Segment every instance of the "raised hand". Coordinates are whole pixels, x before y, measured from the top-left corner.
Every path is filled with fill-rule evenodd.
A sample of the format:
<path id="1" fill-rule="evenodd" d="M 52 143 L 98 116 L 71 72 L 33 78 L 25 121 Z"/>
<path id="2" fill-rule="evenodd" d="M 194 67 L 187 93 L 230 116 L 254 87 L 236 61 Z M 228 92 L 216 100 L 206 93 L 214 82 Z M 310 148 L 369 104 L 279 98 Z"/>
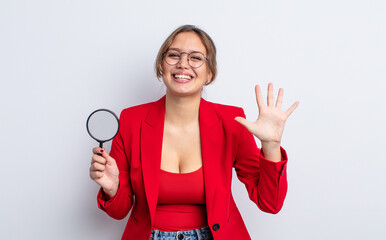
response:
<path id="1" fill-rule="evenodd" d="M 262 145 L 280 146 L 281 139 L 285 124 L 287 119 L 296 108 L 300 102 L 295 102 L 288 110 L 284 111 L 281 110 L 282 104 L 283 94 L 283 90 L 281 87 L 279 90 L 275 106 L 274 104 L 273 87 L 273 83 L 268 83 L 267 105 L 264 104 L 264 102 L 259 85 L 256 85 L 255 89 L 257 105 L 258 105 L 259 113 L 257 120 L 254 122 L 250 122 L 242 117 L 237 117 L 234 119 L 244 126 L 255 136 L 261 141 Z"/>
<path id="2" fill-rule="evenodd" d="M 104 192 L 111 198 L 115 196 L 117 192 L 119 183 L 119 171 L 116 163 L 114 159 L 102 149 L 98 147 L 93 148 L 93 153 L 90 170 L 90 176 L 92 180 L 93 180 L 102 187 Z"/>

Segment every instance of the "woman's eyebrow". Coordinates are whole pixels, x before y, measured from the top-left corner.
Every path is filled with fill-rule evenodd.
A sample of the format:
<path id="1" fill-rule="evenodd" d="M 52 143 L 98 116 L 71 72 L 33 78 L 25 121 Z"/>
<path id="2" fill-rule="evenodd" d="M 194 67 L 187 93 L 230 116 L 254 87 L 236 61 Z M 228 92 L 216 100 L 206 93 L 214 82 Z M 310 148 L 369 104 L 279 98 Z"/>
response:
<path id="1" fill-rule="evenodd" d="M 182 50 L 178 48 L 168 48 L 171 50 L 176 50 L 180 52 L 182 52 Z M 200 52 L 201 54 L 201 51 L 196 50 L 192 50 L 187 53 L 196 52 Z"/>

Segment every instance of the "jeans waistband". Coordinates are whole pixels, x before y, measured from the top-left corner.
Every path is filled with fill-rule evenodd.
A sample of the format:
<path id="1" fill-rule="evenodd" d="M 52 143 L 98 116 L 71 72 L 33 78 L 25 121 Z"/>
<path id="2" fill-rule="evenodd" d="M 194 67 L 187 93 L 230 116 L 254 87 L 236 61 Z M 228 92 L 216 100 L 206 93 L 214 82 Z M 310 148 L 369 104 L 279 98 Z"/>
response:
<path id="1" fill-rule="evenodd" d="M 151 237 L 150 240 L 183 240 L 181 239 L 188 240 L 212 240 L 213 238 L 209 227 L 207 226 L 202 228 L 198 229 L 189 230 L 173 232 L 166 232 L 154 229 L 152 229 Z"/>

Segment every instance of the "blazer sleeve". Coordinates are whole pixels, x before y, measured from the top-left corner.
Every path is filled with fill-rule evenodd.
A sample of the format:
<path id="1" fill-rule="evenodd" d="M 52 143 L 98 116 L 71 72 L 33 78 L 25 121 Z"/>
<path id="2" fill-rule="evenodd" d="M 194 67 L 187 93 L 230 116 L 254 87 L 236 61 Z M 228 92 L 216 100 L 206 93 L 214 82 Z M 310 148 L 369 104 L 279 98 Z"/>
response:
<path id="1" fill-rule="evenodd" d="M 105 211 L 110 217 L 117 219 L 122 219 L 126 217 L 131 208 L 133 204 L 133 191 L 131 185 L 129 173 L 130 171 L 130 162 L 128 157 L 126 157 L 131 155 L 128 153 L 129 149 L 125 147 L 125 143 L 128 139 L 126 134 L 128 134 L 127 127 L 128 122 L 125 119 L 125 109 L 121 113 L 119 121 L 120 125 L 119 132 L 113 140 L 110 153 L 110 156 L 115 159 L 119 170 L 119 185 L 117 193 L 112 199 L 108 199 L 102 188 L 100 190 L 97 196 L 97 200 L 98 206 L 101 210 Z"/>
<path id="2" fill-rule="evenodd" d="M 287 191 L 287 178 L 286 174 L 287 156 L 286 152 L 281 146 L 281 161 L 276 163 L 265 158 L 262 151 L 257 147 L 254 136 L 245 127 L 240 124 L 240 129 L 238 145 L 234 165 L 239 180 L 245 184 L 249 197 L 262 211 L 275 214 L 279 212 L 282 207 Z M 245 117 L 244 111 L 240 109 L 239 116 Z"/>

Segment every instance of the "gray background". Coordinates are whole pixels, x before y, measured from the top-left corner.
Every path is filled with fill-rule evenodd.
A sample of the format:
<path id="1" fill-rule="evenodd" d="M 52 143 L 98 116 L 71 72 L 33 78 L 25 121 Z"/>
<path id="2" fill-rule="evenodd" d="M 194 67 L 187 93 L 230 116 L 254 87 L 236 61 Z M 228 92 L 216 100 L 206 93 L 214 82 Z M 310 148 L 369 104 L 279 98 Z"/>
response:
<path id="1" fill-rule="evenodd" d="M 386 2 L 382 0 L 335 0 L 313 1 L 305 0 L 283 1 L 264 0 L 254 1 L 173 1 L 98 1 L 94 0 L 62 1 L 0 1 L 0 74 L 1 85 L 0 144 L 1 148 L 0 201 L 0 239 L 120 239 L 127 221 L 114 221 L 96 207 L 97 184 L 91 181 L 88 174 L 92 147 L 98 145 L 86 133 L 85 122 L 89 113 L 104 106 L 119 114 L 123 108 L 155 100 L 162 96 L 165 90 L 154 74 L 153 67 L 156 54 L 164 39 L 177 27 L 183 24 L 194 24 L 206 30 L 213 38 L 218 49 L 218 77 L 214 84 L 205 89 L 204 97 L 211 101 L 244 107 L 248 120 L 254 120 L 258 113 L 253 89 L 255 84 L 261 84 L 265 94 L 267 84 L 272 81 L 276 89 L 284 87 L 284 105 L 287 109 L 294 101 L 299 100 L 301 104 L 288 121 L 282 143 L 289 153 L 288 172 L 289 189 L 282 211 L 276 215 L 264 214 L 249 200 L 244 186 L 235 178 L 233 184 L 233 192 L 252 239 L 384 239 L 385 233 L 386 159 L 384 155 L 386 111 L 385 103 L 386 59 Z"/>

